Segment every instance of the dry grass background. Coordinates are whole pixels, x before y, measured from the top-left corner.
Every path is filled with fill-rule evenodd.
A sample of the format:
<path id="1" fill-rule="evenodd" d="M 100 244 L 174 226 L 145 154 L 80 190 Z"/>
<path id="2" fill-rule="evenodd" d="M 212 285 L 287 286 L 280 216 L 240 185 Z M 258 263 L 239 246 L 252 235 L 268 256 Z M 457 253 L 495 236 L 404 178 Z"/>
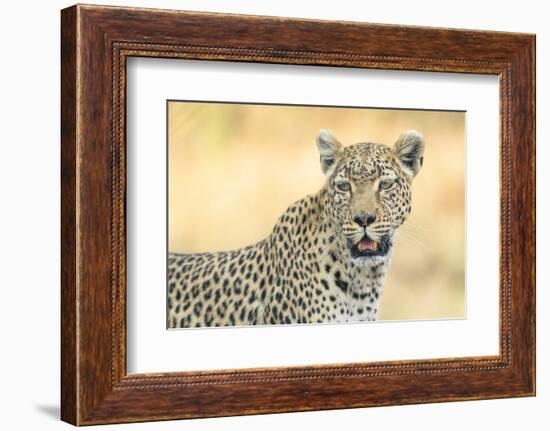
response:
<path id="1" fill-rule="evenodd" d="M 407 222 L 400 228 L 396 237 L 393 258 L 381 305 L 380 320 L 459 318 L 465 317 L 465 117 L 463 112 L 336 108 L 177 102 L 170 102 L 168 107 L 169 123 L 169 250 L 181 252 L 219 251 L 241 247 L 255 242 L 268 235 L 280 214 L 293 202 L 308 194 L 315 193 L 324 183 L 315 142 L 318 129 L 331 129 L 344 145 L 365 141 L 379 142 L 391 145 L 403 130 L 416 129 L 426 138 L 424 165 L 413 185 L 413 211 Z"/>

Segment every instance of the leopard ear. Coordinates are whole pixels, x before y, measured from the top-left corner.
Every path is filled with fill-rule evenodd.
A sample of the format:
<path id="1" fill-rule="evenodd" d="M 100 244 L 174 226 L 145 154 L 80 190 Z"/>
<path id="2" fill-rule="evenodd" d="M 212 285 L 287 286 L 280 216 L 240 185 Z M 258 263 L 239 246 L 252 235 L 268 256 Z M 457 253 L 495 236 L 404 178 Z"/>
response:
<path id="1" fill-rule="evenodd" d="M 338 158 L 343 147 L 342 145 L 330 131 L 321 128 L 317 137 L 317 145 L 320 155 L 321 168 L 324 174 L 328 176 L 332 173 L 337 163 Z"/>
<path id="2" fill-rule="evenodd" d="M 423 163 L 423 158 L 425 146 L 425 142 L 423 136 L 415 130 L 410 130 L 401 134 L 394 145 L 394 151 L 396 158 L 405 172 L 414 178 L 418 173 Z"/>

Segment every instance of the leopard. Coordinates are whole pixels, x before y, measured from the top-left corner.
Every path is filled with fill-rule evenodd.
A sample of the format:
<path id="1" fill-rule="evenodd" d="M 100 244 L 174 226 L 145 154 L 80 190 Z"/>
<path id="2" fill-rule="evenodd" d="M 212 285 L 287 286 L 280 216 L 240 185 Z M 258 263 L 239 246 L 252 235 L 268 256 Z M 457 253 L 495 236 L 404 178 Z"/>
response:
<path id="1" fill-rule="evenodd" d="M 179 328 L 336 323 L 345 322 L 369 322 L 378 320 L 381 299 L 392 255 L 395 233 L 411 213 L 412 183 L 423 165 L 425 142 L 423 135 L 415 130 L 404 131 L 392 145 L 372 142 L 362 142 L 344 146 L 331 131 L 322 128 L 316 138 L 321 170 L 325 177 L 321 189 L 291 204 L 278 219 L 268 236 L 256 243 L 236 250 L 198 253 L 169 253 L 167 276 L 167 328 Z"/>

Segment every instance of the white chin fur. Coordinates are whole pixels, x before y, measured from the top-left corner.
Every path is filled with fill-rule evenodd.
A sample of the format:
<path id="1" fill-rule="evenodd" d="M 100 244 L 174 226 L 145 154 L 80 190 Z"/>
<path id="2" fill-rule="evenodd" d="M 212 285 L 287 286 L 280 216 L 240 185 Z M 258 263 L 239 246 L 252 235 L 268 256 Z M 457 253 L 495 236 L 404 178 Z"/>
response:
<path id="1" fill-rule="evenodd" d="M 388 252 L 389 253 L 383 256 L 361 256 L 352 258 L 352 263 L 356 265 L 367 265 L 372 266 L 387 262 L 390 253 Z"/>

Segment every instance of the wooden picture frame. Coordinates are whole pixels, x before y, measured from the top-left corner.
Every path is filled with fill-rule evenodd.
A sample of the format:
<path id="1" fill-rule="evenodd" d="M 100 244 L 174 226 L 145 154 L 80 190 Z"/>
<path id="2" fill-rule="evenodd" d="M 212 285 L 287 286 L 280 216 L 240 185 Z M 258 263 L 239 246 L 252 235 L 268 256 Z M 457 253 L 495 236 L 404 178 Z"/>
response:
<path id="1" fill-rule="evenodd" d="M 77 5 L 63 10 L 61 30 L 62 214 L 61 420 L 81 425 L 360 407 L 525 396 L 535 395 L 535 35 L 414 27 L 110 7 Z M 237 370 L 146 374 L 126 374 L 125 190 L 125 134 L 126 60 L 132 56 L 350 67 L 401 70 L 453 72 L 499 75 L 500 81 L 500 139 L 501 163 L 500 234 L 500 355 L 494 356 Z"/>

